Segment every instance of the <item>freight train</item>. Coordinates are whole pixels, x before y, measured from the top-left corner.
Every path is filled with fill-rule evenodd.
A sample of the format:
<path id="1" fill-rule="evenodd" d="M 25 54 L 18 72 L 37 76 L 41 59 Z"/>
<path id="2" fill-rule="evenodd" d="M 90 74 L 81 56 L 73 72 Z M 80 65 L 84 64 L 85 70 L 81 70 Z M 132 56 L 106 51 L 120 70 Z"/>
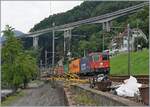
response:
<path id="1" fill-rule="evenodd" d="M 86 56 L 87 57 L 77 58 L 72 60 L 62 66 L 56 67 L 55 73 L 59 75 L 63 75 L 63 74 L 68 72 L 71 73 L 81 75 L 92 75 L 97 74 L 95 75 L 100 74 L 109 74 L 110 70 L 110 64 L 109 57 L 109 53 L 105 52 L 106 53 L 95 52 L 93 53 L 91 53 Z"/>

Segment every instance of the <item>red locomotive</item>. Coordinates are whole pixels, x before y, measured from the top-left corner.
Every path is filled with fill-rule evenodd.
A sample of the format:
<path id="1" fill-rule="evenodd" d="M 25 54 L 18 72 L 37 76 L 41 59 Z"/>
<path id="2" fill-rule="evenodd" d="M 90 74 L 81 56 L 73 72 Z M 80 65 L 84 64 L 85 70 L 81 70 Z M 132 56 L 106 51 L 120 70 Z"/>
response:
<path id="1" fill-rule="evenodd" d="M 98 53 L 90 53 L 88 57 L 89 57 L 89 62 L 90 68 L 92 72 L 99 73 L 108 74 L 110 70 L 110 66 L 109 55 L 108 53 L 102 53 L 96 52 Z"/>

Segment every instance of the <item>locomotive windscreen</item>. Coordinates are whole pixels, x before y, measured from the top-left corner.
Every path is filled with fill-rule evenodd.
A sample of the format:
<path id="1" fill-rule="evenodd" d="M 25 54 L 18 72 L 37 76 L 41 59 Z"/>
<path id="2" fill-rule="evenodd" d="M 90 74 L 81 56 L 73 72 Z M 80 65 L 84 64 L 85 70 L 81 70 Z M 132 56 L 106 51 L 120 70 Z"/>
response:
<path id="1" fill-rule="evenodd" d="M 109 55 L 105 54 L 103 54 L 103 60 L 109 60 Z"/>
<path id="2" fill-rule="evenodd" d="M 97 54 L 93 56 L 93 61 L 98 61 L 99 59 L 99 54 L 98 56 Z"/>

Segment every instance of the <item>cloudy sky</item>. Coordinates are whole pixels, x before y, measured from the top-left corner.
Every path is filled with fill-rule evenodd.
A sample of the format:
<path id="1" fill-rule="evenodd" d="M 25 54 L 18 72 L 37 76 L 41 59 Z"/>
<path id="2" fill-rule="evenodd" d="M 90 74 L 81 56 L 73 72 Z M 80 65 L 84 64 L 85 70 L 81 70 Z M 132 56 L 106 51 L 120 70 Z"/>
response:
<path id="1" fill-rule="evenodd" d="M 19 30 L 25 33 L 27 33 L 35 24 L 39 22 L 46 17 L 47 17 L 51 14 L 57 13 L 64 12 L 71 9 L 76 6 L 81 4 L 84 1 L 1 1 L 1 30 L 3 30 L 4 29 L 6 24 L 8 24 L 10 25 L 17 30 Z"/>

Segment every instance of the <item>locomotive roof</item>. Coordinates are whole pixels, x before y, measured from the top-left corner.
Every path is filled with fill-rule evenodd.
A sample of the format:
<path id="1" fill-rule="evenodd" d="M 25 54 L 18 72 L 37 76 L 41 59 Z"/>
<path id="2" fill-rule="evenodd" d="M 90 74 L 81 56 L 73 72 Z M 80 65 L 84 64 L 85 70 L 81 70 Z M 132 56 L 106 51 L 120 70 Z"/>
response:
<path id="1" fill-rule="evenodd" d="M 93 52 L 88 55 L 96 55 L 97 54 L 102 55 L 102 53 L 100 52 Z"/>

